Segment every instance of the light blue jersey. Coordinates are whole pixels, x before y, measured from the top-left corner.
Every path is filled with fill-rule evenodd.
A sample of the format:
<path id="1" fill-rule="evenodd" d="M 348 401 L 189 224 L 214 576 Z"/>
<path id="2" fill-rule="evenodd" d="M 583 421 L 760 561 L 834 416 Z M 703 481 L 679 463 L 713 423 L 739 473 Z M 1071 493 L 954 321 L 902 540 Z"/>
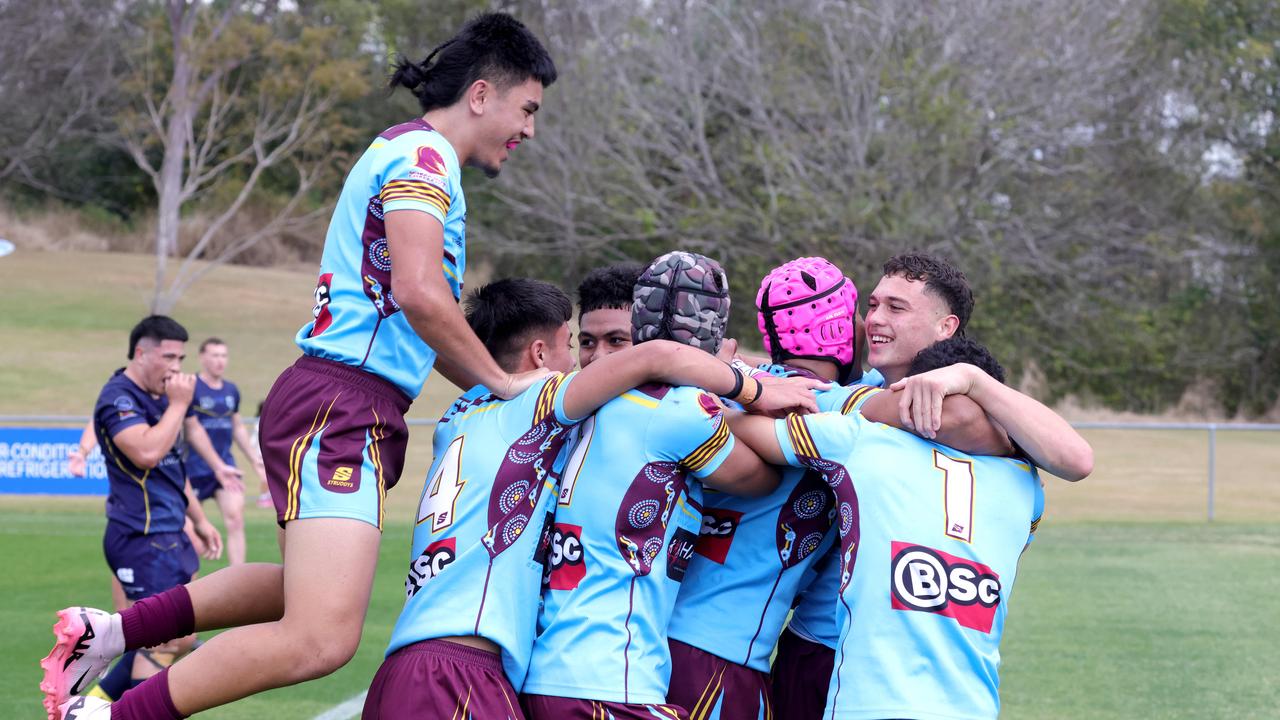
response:
<path id="1" fill-rule="evenodd" d="M 815 560 L 802 582 L 791 617 L 787 625 L 789 631 L 811 642 L 822 644 L 833 650 L 838 646 L 838 633 L 836 612 L 841 574 L 838 544 L 833 543 L 824 550 L 824 557 Z M 873 369 L 864 373 L 858 384 L 884 387 L 884 377 L 879 371 Z"/>
<path id="2" fill-rule="evenodd" d="M 504 670 L 514 687 L 523 680 L 534 638 L 543 571 L 539 538 L 548 537 L 555 500 L 555 465 L 565 447 L 573 422 L 564 415 L 563 396 L 573 377 L 555 374 L 509 401 L 502 401 L 479 385 L 456 400 L 437 425 L 433 439 L 434 460 L 422 491 L 405 586 L 407 601 L 394 627 L 388 654 L 414 642 L 441 637 L 479 635 L 501 647 Z"/>
<path id="3" fill-rule="evenodd" d="M 705 495 L 701 534 L 668 629 L 669 637 L 735 663 L 767 674 L 771 657 L 797 591 L 812 563 L 834 544 L 836 533 L 830 532 L 835 512 L 834 498 L 819 472 L 797 468 L 784 472 L 778 489 L 764 497 L 740 497 L 708 490 Z M 852 412 L 877 389 L 866 386 L 835 387 L 815 394 L 820 411 Z M 778 365 L 770 373 L 787 376 L 786 368 Z"/>
<path id="4" fill-rule="evenodd" d="M 456 299 L 461 297 L 465 264 L 465 200 L 461 186 L 459 161 L 450 143 L 420 118 L 386 130 L 374 140 L 349 173 L 329 225 L 315 295 L 314 320 L 299 331 L 295 340 L 305 354 L 347 364 L 368 371 L 393 383 L 411 399 L 417 396 L 433 365 L 436 353 L 415 332 L 396 303 L 392 286 L 392 260 L 386 238 L 384 214 L 402 210 L 426 212 L 442 224 L 444 232 L 443 273 Z"/>
<path id="5" fill-rule="evenodd" d="M 840 639 L 824 717 L 842 720 L 881 718 L 953 719 L 996 718 L 999 709 L 998 688 L 999 645 L 1018 562 L 1043 509 L 1043 491 L 1033 466 L 1016 459 L 969 455 L 861 417 L 826 413 L 777 421 L 777 436 L 789 465 L 821 471 L 837 495 L 842 574 L 838 610 Z"/>
<path id="6" fill-rule="evenodd" d="M 701 519 L 701 484 L 694 479 L 712 474 L 730 454 L 734 441 L 715 398 L 696 388 L 650 384 L 630 391 L 604 405 L 586 423 L 563 474 L 539 631 L 522 693 L 622 703 L 665 703 L 671 663 L 665 630 L 696 542 Z"/>

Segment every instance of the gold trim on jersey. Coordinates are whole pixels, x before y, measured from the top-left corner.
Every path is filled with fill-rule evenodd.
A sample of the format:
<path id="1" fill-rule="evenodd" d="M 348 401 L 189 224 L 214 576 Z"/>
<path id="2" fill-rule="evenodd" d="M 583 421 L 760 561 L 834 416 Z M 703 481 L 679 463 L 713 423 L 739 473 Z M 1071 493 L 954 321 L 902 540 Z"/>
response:
<path id="1" fill-rule="evenodd" d="M 680 464 L 689 470 L 696 472 L 707 466 L 711 461 L 728 443 L 731 436 L 727 423 L 720 417 L 719 424 L 710 437 L 680 461 Z"/>

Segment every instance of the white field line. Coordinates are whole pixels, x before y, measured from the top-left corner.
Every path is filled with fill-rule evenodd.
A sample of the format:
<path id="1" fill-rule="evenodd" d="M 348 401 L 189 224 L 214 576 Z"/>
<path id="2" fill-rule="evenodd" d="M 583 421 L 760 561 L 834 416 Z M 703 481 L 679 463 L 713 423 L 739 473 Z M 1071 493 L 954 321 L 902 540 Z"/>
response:
<path id="1" fill-rule="evenodd" d="M 345 701 L 339 705 L 315 717 L 314 720 L 349 720 L 360 715 L 368 691 L 364 691 Z"/>

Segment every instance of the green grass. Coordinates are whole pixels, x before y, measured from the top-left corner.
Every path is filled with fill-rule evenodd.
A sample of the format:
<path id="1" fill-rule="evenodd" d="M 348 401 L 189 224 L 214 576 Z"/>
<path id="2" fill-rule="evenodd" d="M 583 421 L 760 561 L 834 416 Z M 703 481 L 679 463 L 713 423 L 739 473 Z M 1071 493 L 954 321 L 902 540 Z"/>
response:
<path id="1" fill-rule="evenodd" d="M 38 687 L 41 673 L 37 662 L 49 651 L 54 611 L 71 604 L 85 604 L 110 608 L 109 573 L 102 556 L 101 541 L 105 522 L 101 500 L 46 498 L 0 498 L 0 537 L 3 548 L 6 601 L 0 611 L 5 637 L 5 652 L 0 657 L 0 718 L 43 718 Z M 403 572 L 407 566 L 411 524 L 405 521 L 387 524 L 374 589 L 360 650 L 350 664 L 327 678 L 297 686 L 272 691 L 199 715 L 226 720 L 312 718 L 365 689 L 382 658 L 393 623 L 403 603 Z M 250 561 L 279 562 L 274 521 L 270 511 L 251 508 L 247 510 L 247 535 Z M 225 566 L 225 562 L 202 562 L 202 575 Z"/>
<path id="2" fill-rule="evenodd" d="M 1272 718 L 1280 699 L 1280 574 L 1280 524 L 1081 523 L 1056 526 L 1048 522 L 1022 561 L 1003 644 L 1003 718 Z M 0 535 L 3 539 L 7 601 L 0 612 L 8 649 L 0 658 L 0 718 L 40 718 L 38 661 L 48 650 L 54 610 L 69 604 L 109 605 L 108 577 L 101 553 L 102 515 L 100 500 L 37 498 L 0 498 Z M 200 715 L 211 718 L 311 718 L 368 687 L 400 607 L 410 525 L 407 517 L 388 520 L 373 598 L 360 651 L 348 666 L 328 678 L 267 693 Z M 274 525 L 268 511 L 249 510 L 250 560 L 276 560 Z M 201 569 L 206 573 L 223 565 L 211 562 Z"/>

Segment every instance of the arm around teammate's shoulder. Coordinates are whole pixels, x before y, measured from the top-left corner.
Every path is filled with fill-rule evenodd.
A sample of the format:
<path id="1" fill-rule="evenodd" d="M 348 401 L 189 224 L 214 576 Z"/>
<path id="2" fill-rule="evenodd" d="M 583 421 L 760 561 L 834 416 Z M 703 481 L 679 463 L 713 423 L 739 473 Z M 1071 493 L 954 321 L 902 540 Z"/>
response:
<path id="1" fill-rule="evenodd" d="M 736 443 L 728 455 L 715 471 L 702 478 L 701 482 L 708 487 L 728 494 L 749 497 L 756 497 L 766 495 L 776 489 L 780 481 L 780 476 L 777 470 L 768 464 L 745 443 Z"/>
<path id="2" fill-rule="evenodd" d="M 405 317 L 418 336 L 438 354 L 437 369 L 459 388 L 466 390 L 476 385 L 483 385 L 505 400 L 519 394 L 538 379 L 546 376 L 549 371 L 542 370 L 512 375 L 501 368 L 469 326 L 443 274 L 444 232 L 440 221 L 425 212 L 400 210 L 387 213 L 385 217 L 388 245 L 395 273 L 394 297 Z"/>
<path id="3" fill-rule="evenodd" d="M 1094 460 L 1092 447 L 1065 419 L 1039 401 L 1003 384 L 974 367 L 975 381 L 969 394 L 995 421 L 999 423 L 1037 466 L 1062 479 L 1074 482 L 1088 477 L 1093 472 Z"/>

